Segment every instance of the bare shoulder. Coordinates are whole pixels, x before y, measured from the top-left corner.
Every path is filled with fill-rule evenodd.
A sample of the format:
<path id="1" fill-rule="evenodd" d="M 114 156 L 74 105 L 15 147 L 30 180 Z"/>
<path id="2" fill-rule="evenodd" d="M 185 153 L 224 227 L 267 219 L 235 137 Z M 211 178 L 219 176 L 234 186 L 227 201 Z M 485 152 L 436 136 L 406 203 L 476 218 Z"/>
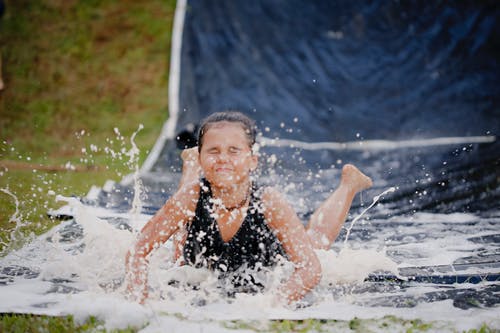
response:
<path id="1" fill-rule="evenodd" d="M 279 191 L 275 188 L 271 187 L 266 187 L 268 188 L 263 189 L 262 197 L 262 201 L 264 208 L 264 215 L 270 226 L 279 229 L 284 226 L 295 223 L 298 219 L 292 207 L 288 202 L 285 196 Z"/>
<path id="2" fill-rule="evenodd" d="M 279 191 L 274 187 L 270 186 L 267 186 L 262 189 L 262 200 L 265 204 L 268 203 L 274 202 L 281 201 L 285 200 L 285 196 Z"/>
<path id="3" fill-rule="evenodd" d="M 284 195 L 279 190 L 271 186 L 267 186 L 262 189 L 261 199 L 266 211 L 274 211 L 283 207 L 283 206 L 288 204 Z"/>

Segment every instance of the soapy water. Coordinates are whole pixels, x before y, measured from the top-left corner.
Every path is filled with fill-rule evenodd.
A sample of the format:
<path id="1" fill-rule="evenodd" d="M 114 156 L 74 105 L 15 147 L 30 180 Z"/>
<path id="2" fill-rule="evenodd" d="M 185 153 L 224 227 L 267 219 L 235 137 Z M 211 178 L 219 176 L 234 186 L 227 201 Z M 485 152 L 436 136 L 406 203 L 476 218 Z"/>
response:
<path id="1" fill-rule="evenodd" d="M 85 205 L 78 198 L 56 197 L 68 203 L 73 217 L 18 250 L 11 251 L 0 260 L 0 311 L 42 314 L 73 314 L 77 320 L 93 315 L 105 320 L 107 328 L 150 325 L 145 329 L 183 327 L 198 323 L 208 331 L 220 331 L 221 327 L 213 320 L 324 319 L 380 318 L 387 315 L 394 315 L 402 318 L 446 321 L 449 329 L 466 329 L 486 323 L 492 327 L 500 327 L 498 308 L 498 231 L 500 212 L 494 211 L 486 217 L 470 213 L 438 213 L 418 212 L 409 216 L 394 214 L 390 203 L 382 199 L 401 190 L 392 187 L 378 190 L 370 206 L 356 205 L 338 240 L 329 251 L 316 251 L 322 266 L 323 273 L 321 283 L 296 307 L 283 307 L 275 303 L 274 287 L 291 272 L 292 267 L 286 263 L 271 272 L 257 276 L 266 282 L 267 288 L 260 294 L 228 293 L 214 272 L 187 266 L 179 266 L 172 262 L 173 247 L 169 241 L 152 254 L 149 274 L 150 298 L 144 306 L 126 299 L 124 290 L 125 254 L 133 243 L 138 231 L 152 215 L 143 208 L 144 192 L 139 174 L 135 168 L 131 209 L 123 211 Z M 291 182 L 287 179 L 280 185 L 300 213 L 309 205 L 299 193 L 303 184 Z M 137 161 L 138 150 L 132 139 L 132 149 L 124 152 L 130 161 Z M 338 171 L 325 170 L 320 177 L 338 176 Z M 272 164 L 281 162 L 269 154 Z M 12 219 L 20 223 L 17 210 Z M 17 196 L 3 189 L 14 201 Z M 272 180 L 276 175 L 264 175 Z"/>
<path id="2" fill-rule="evenodd" d="M 14 202 L 15 207 L 15 211 L 9 219 L 8 223 L 14 223 L 15 227 L 9 232 L 10 241 L 1 241 L 0 244 L 2 247 L 7 248 L 12 244 L 23 241 L 25 237 L 20 230 L 22 226 L 26 224 L 19 215 L 20 213 L 19 208 L 20 204 L 18 198 L 8 189 L 1 188 L 0 191 L 9 196 Z"/>
<path id="3" fill-rule="evenodd" d="M 342 243 L 327 251 L 317 251 L 323 270 L 322 281 L 297 309 L 276 306 L 271 288 L 282 278 L 290 274 L 291 267 L 286 265 L 277 269 L 271 277 L 264 277 L 271 286 L 264 293 L 255 295 L 242 293 L 229 296 L 222 292 L 217 276 L 212 272 L 187 266 L 177 266 L 171 260 L 173 252 L 170 242 L 158 249 L 151 258 L 149 280 L 151 290 L 150 299 L 144 306 L 126 300 L 123 285 L 125 253 L 134 241 L 135 235 L 123 218 L 102 219 L 97 216 L 92 208 L 83 205 L 77 199 L 60 197 L 74 207 L 75 219 L 66 221 L 21 249 L 10 253 L 1 260 L 0 289 L 2 293 L 0 311 L 47 314 L 73 314 L 77 319 L 93 315 L 105 320 L 107 327 L 143 326 L 146 322 L 155 324 L 155 317 L 176 315 L 190 322 L 209 322 L 215 320 L 248 320 L 321 318 L 326 319 L 379 318 L 387 315 L 428 320 L 440 320 L 444 318 L 455 321 L 450 327 L 455 328 L 477 327 L 483 321 L 498 328 L 498 283 L 486 280 L 477 284 L 467 283 L 442 285 L 422 282 L 414 282 L 401 275 L 405 267 L 413 267 L 417 264 L 432 265 L 435 261 L 443 263 L 442 258 L 435 258 L 433 252 L 439 249 L 448 260 L 461 257 L 461 251 L 478 248 L 474 243 L 464 243 L 463 227 L 479 220 L 474 215 L 458 214 L 447 216 L 436 216 L 425 214 L 414 216 L 411 228 L 397 219 L 371 221 L 372 225 L 388 223 L 396 228 L 406 228 L 405 237 L 413 237 L 415 231 L 437 219 L 444 225 L 451 223 L 462 225 L 460 233 L 446 240 L 432 239 L 418 244 L 408 245 L 408 239 L 379 248 L 378 241 L 353 242 L 352 248 Z M 396 281 L 374 279 L 388 273 L 402 280 Z M 140 215 L 135 222 L 139 226 L 147 221 L 149 215 Z M 495 231 L 485 229 L 477 237 L 485 236 Z M 352 235 L 354 239 L 361 238 L 354 227 Z M 406 260 L 397 263 L 395 258 Z M 477 270 L 468 273 L 480 274 Z M 454 294 L 462 297 L 453 299 Z M 377 235 L 381 239 L 387 235 Z"/>
<path id="4" fill-rule="evenodd" d="M 374 197 L 372 203 L 357 216 L 353 219 L 349 227 L 346 228 L 346 235 L 344 240 L 344 244 L 347 244 L 347 242 L 349 238 L 350 233 L 355 224 L 365 213 L 377 203 L 380 198 L 381 197 L 388 193 L 393 193 L 396 189 L 392 187 L 382 193 L 381 194 Z"/>

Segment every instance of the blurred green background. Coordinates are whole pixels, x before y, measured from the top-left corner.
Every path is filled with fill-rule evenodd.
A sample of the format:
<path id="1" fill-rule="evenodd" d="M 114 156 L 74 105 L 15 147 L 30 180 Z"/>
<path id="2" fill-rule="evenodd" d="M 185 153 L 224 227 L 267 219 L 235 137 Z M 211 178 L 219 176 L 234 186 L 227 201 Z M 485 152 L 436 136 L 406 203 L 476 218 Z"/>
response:
<path id="1" fill-rule="evenodd" d="M 31 232 L 41 233 L 57 222 L 46 218 L 47 209 L 58 207 L 54 194 L 84 196 L 92 185 L 102 186 L 107 179 L 117 181 L 132 171 L 124 152 L 130 149 L 130 137 L 140 124 L 144 125 L 135 140 L 141 151 L 140 161 L 144 160 L 159 134 L 163 123 L 168 116 L 167 93 L 171 30 L 175 6 L 174 0 L 146 0 L 142 1 L 122 0 L 4 0 L 6 10 L 0 21 L 0 50 L 2 62 L 2 75 L 5 86 L 0 93 L 0 195 L 0 251 L 20 246 Z M 18 210 L 16 215 L 16 197 Z"/>

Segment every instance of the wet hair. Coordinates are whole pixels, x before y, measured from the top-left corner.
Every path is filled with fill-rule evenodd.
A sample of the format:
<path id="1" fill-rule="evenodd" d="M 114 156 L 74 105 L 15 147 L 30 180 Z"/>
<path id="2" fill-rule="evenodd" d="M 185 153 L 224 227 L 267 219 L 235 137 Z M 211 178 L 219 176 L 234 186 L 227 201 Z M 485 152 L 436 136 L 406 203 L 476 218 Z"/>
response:
<path id="1" fill-rule="evenodd" d="M 255 144 L 256 140 L 256 136 L 257 130 L 256 126 L 255 121 L 250 118 L 242 113 L 237 111 L 224 111 L 214 113 L 204 119 L 201 124 L 200 128 L 198 132 L 198 151 L 200 151 L 203 144 L 203 138 L 207 131 L 216 124 L 222 122 L 227 122 L 240 124 L 245 133 L 250 149 Z"/>

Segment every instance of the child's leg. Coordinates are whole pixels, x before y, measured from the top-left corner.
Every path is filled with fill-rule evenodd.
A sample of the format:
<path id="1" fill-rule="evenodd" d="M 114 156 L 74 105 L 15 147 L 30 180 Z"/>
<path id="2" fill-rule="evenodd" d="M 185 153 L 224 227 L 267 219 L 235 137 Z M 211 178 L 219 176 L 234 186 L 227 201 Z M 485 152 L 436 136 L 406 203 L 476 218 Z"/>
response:
<path id="1" fill-rule="evenodd" d="M 307 227 L 307 232 L 315 249 L 329 249 L 334 241 L 337 237 L 346 218 L 356 193 L 372 186 L 372 182 L 370 178 L 365 175 L 353 165 L 348 164 L 343 167 L 340 185 L 324 203 L 315 211 L 310 220 Z"/>

